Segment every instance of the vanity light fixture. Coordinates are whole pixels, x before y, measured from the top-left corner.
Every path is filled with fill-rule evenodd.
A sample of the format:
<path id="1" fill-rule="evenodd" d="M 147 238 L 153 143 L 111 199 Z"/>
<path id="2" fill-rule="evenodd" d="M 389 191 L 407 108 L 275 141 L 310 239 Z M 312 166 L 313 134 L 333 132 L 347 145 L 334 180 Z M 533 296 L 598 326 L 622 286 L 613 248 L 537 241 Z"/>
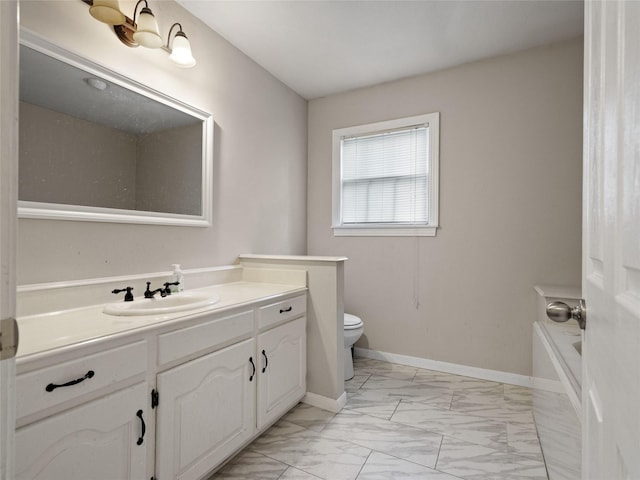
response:
<path id="1" fill-rule="evenodd" d="M 189 68 L 195 66 L 196 62 L 192 54 L 190 44 L 182 29 L 181 24 L 176 22 L 171 26 L 167 40 L 167 45 L 162 48 L 170 53 L 170 59 L 177 65 L 185 68 Z M 180 29 L 174 34 L 172 46 L 171 43 L 171 36 L 173 29 L 177 26 Z"/>
<path id="2" fill-rule="evenodd" d="M 112 26 L 119 40 L 129 47 L 143 46 L 149 48 L 161 48 L 169 53 L 172 61 L 182 67 L 193 67 L 196 63 L 191 51 L 190 44 L 179 23 L 174 23 L 171 28 L 167 40 L 167 45 L 164 45 L 160 35 L 157 22 L 146 0 L 138 0 L 134 9 L 133 20 L 120 11 L 118 0 L 80 0 L 89 6 L 89 12 L 95 19 Z M 172 47 L 170 47 L 172 30 L 177 26 L 179 30 L 174 34 Z M 142 3 L 143 5 L 138 14 L 138 8 Z"/>

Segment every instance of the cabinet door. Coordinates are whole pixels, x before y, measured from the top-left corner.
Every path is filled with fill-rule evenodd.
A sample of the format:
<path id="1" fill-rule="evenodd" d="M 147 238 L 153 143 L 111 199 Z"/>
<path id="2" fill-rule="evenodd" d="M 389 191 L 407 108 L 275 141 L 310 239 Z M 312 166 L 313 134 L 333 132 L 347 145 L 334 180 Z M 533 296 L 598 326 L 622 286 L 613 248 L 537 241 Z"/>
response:
<path id="1" fill-rule="evenodd" d="M 259 335 L 258 340 L 259 373 L 258 390 L 258 430 L 271 423 L 284 414 L 302 398 L 306 392 L 306 316 L 275 328 Z"/>
<path id="2" fill-rule="evenodd" d="M 157 476 L 161 479 L 195 479 L 200 478 L 219 464 L 250 438 L 255 431 L 255 386 L 257 382 L 255 351 L 255 341 L 251 339 L 199 358 L 160 374 L 157 379 L 159 402 L 157 414 L 157 443 L 156 456 Z"/>
<path id="3" fill-rule="evenodd" d="M 110 480 L 117 479 L 139 479 L 149 477 L 145 471 L 149 441 L 143 421 L 148 423 L 150 419 L 146 383 L 141 383 L 21 428 L 16 431 L 15 441 L 16 449 L 16 479 Z"/>

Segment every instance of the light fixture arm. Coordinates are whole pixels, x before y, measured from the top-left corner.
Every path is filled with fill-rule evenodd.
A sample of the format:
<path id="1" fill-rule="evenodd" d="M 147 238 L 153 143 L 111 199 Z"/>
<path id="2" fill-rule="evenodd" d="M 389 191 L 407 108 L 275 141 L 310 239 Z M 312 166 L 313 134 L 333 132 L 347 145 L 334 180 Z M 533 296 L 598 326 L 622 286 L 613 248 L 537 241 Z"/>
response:
<path id="1" fill-rule="evenodd" d="M 134 9 L 133 18 L 133 22 L 135 26 L 136 22 L 136 18 L 138 9 L 138 6 L 142 3 L 144 3 L 144 6 L 141 12 L 145 10 L 145 9 L 150 11 L 149 7 L 148 6 L 147 0 L 138 0 Z"/>

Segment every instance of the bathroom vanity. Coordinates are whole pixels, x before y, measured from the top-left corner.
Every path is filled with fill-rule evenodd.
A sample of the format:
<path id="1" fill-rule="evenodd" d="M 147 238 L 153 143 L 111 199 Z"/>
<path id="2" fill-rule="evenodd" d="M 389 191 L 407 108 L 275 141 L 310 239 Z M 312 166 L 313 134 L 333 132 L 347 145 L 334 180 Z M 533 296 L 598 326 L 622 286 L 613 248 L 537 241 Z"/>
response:
<path id="1" fill-rule="evenodd" d="M 17 396 L 16 479 L 53 478 L 78 479 L 200 479 L 208 475 L 290 409 L 303 397 L 306 391 L 306 318 L 307 296 L 303 273 L 296 276 L 302 280 L 291 284 L 248 281 L 234 281 L 196 289 L 199 293 L 218 296 L 220 300 L 214 305 L 176 313 L 139 316 L 114 316 L 103 313 L 103 305 L 91 305 L 68 309 L 36 313 L 20 317 L 21 342 L 17 360 L 16 392 Z"/>

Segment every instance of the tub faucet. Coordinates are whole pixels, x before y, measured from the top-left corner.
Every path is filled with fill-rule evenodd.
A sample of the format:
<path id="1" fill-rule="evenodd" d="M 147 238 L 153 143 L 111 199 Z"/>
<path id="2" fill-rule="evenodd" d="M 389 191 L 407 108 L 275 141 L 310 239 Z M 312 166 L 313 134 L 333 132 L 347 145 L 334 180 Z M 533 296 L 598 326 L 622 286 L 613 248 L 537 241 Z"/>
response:
<path id="1" fill-rule="evenodd" d="M 152 291 L 150 290 L 150 286 L 151 282 L 146 282 L 147 286 L 147 288 L 145 292 L 144 293 L 144 297 L 148 299 L 153 298 L 156 293 L 160 293 L 161 297 L 165 297 L 166 295 L 165 289 L 161 288 Z"/>

